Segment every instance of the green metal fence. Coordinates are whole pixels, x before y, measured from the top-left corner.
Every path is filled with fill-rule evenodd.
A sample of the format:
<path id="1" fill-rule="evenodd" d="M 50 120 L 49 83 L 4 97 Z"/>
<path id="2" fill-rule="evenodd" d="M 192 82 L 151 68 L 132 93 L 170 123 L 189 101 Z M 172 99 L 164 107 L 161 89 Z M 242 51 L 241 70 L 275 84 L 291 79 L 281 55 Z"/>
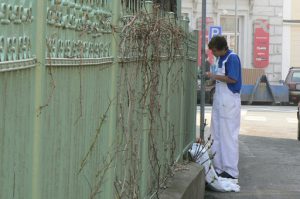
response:
<path id="1" fill-rule="evenodd" d="M 139 11 L 152 12 L 152 3 L 147 1 L 137 5 L 139 9 L 134 12 L 119 2 L 106 0 L 82 1 L 51 0 L 47 1 L 33 0 L 0 0 L 0 60 L 0 198 L 40 199 L 127 198 L 144 198 L 157 196 L 160 187 L 173 168 L 175 162 L 180 162 L 183 152 L 195 138 L 196 93 L 196 37 L 188 32 L 188 19 L 174 19 L 172 13 L 166 13 L 165 20 L 177 25 L 185 31 L 185 40 L 180 48 L 182 53 L 171 59 L 167 56 L 160 56 L 157 71 L 156 90 L 146 88 L 151 84 L 143 74 L 154 74 L 141 72 L 143 63 L 137 54 L 131 52 L 125 58 L 120 51 L 120 43 L 122 39 L 122 30 Z"/>

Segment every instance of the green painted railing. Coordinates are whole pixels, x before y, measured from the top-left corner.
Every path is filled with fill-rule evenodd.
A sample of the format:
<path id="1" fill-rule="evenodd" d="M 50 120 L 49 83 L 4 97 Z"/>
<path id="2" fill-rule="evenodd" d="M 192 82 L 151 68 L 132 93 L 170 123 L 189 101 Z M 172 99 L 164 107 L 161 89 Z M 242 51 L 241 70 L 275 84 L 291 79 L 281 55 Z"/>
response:
<path id="1" fill-rule="evenodd" d="M 147 72 L 142 69 L 146 62 L 129 46 L 130 54 L 122 55 L 122 32 L 135 16 L 146 13 L 151 16 L 153 11 L 151 1 L 142 1 L 138 5 L 137 14 L 118 1 L 100 0 L 89 1 L 53 0 L 46 1 L 36 0 L 0 0 L 0 111 L 0 198 L 32 199 L 137 198 L 147 198 L 159 195 L 160 187 L 174 168 L 174 162 L 181 162 L 183 153 L 194 139 L 195 135 L 196 95 L 196 37 L 188 32 L 188 19 L 175 20 L 173 13 L 167 13 L 162 20 L 173 24 L 181 28 L 185 34 L 183 43 L 178 49 L 182 52 L 172 57 L 162 53 L 155 66 Z M 147 61 L 148 66 L 152 66 L 151 49 Z M 172 47 L 167 44 L 162 52 L 167 53 Z"/>

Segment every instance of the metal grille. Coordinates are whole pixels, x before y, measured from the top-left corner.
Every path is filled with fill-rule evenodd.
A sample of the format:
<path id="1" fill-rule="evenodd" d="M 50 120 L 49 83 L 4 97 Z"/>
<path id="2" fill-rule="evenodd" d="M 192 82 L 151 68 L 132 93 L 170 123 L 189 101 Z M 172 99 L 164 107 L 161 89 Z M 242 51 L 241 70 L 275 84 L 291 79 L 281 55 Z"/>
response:
<path id="1" fill-rule="evenodd" d="M 177 5 L 176 0 L 154 0 L 153 2 L 160 5 L 160 6 L 163 11 L 172 12 L 176 13 L 177 7 Z M 140 10 L 144 5 L 145 0 L 122 0 L 122 5 L 127 9 L 133 11 L 131 12 L 136 12 Z"/>
<path id="2" fill-rule="evenodd" d="M 122 2 L 123 8 L 127 8 L 126 9 L 131 11 L 132 12 L 136 12 L 138 11 L 143 7 L 144 3 L 145 0 L 122 0 Z"/>
<path id="3" fill-rule="evenodd" d="M 160 5 L 162 9 L 162 10 L 170 12 L 172 12 L 176 13 L 177 7 L 177 5 L 176 0 L 155 0 L 154 3 L 160 4 Z"/>

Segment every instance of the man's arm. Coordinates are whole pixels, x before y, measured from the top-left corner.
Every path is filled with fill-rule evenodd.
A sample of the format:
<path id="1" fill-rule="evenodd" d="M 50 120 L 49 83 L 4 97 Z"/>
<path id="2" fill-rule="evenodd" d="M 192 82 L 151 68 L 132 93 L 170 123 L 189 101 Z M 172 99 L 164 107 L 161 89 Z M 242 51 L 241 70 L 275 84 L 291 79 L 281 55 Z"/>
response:
<path id="1" fill-rule="evenodd" d="M 228 83 L 236 83 L 237 81 L 233 79 L 229 78 L 231 77 L 225 76 L 212 74 L 211 72 L 206 72 L 206 76 L 214 80 L 217 80 Z"/>

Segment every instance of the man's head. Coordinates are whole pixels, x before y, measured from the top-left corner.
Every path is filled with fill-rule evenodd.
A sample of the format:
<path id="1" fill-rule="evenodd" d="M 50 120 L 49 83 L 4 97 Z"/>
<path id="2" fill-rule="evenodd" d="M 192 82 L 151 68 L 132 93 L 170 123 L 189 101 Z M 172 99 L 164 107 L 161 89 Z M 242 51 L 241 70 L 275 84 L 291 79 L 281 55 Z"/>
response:
<path id="1" fill-rule="evenodd" d="M 227 41 L 226 40 L 224 36 L 216 35 L 218 36 L 214 36 L 210 41 L 208 45 L 209 49 L 212 50 L 213 54 L 217 57 L 225 55 L 228 49 Z"/>

